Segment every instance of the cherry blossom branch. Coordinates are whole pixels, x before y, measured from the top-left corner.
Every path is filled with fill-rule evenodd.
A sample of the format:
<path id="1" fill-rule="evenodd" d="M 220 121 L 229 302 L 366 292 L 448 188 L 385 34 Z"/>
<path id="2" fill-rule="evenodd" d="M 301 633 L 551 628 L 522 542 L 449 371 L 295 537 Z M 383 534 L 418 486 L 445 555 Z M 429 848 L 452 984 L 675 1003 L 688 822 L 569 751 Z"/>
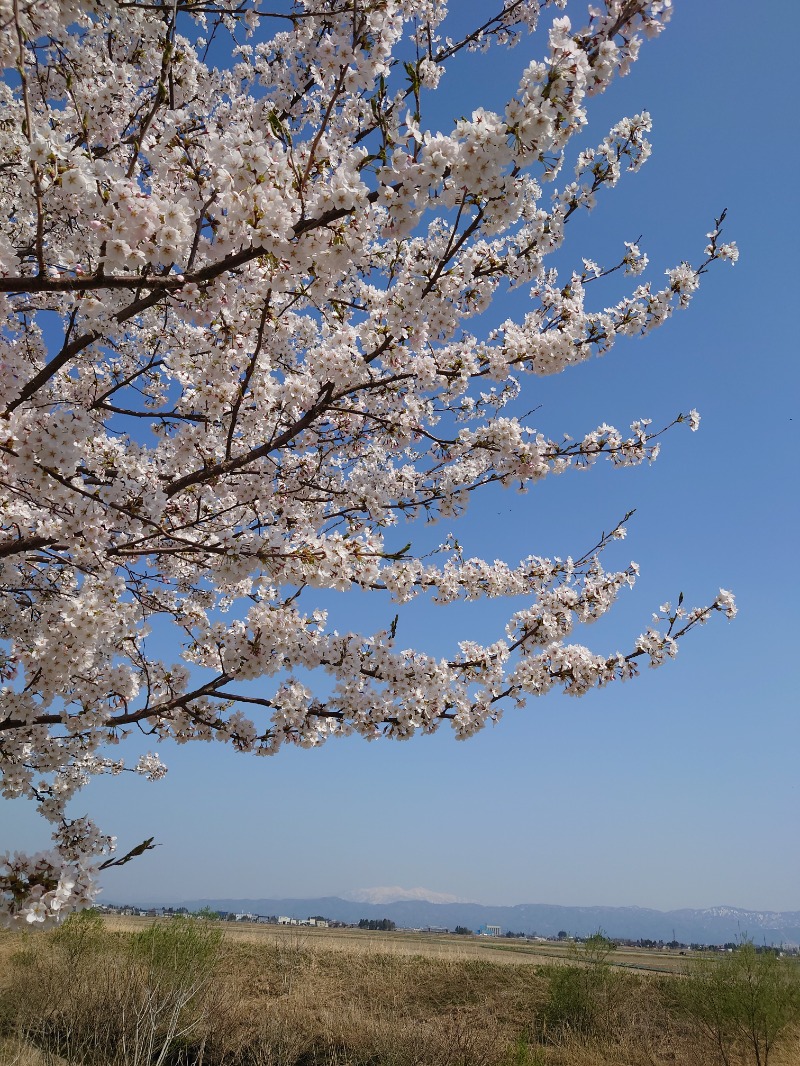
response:
<path id="1" fill-rule="evenodd" d="M 562 280 L 547 261 L 571 234 L 570 219 L 648 159 L 649 114 L 621 119 L 595 147 L 578 152 L 574 174 L 544 207 L 542 183 L 557 177 L 573 139 L 589 120 L 584 102 L 637 60 L 641 36 L 660 33 L 670 13 L 661 0 L 604 0 L 580 29 L 557 6 L 539 62 L 526 55 L 515 94 L 497 113 L 480 107 L 443 132 L 422 128 L 426 99 L 451 61 L 478 62 L 482 46 L 509 44 L 536 27 L 541 5 L 514 0 L 450 43 L 444 2 L 314 3 L 311 10 L 257 13 L 249 3 L 102 4 L 78 15 L 69 6 L 13 0 L 0 40 L 10 71 L 0 135 L 0 381 L 0 777 L 4 796 L 28 798 L 53 829 L 51 851 L 0 859 L 0 913 L 7 921 L 50 924 L 93 899 L 97 876 L 149 849 L 152 839 L 113 859 L 114 842 L 87 819 L 68 817 L 69 803 L 94 775 L 133 772 L 156 781 L 166 770 L 152 752 L 130 766 L 104 752 L 132 730 L 157 740 L 219 740 L 242 752 L 275 753 L 285 742 L 311 747 L 341 734 L 403 738 L 450 723 L 460 740 L 556 685 L 575 696 L 667 661 L 685 636 L 713 615 L 736 613 L 730 592 L 691 612 L 667 603 L 625 653 L 599 654 L 575 642 L 574 631 L 604 615 L 638 576 L 636 563 L 605 570 L 600 557 L 625 534 L 620 523 L 577 558 L 528 556 L 515 565 L 469 557 L 451 532 L 435 550 L 414 550 L 413 519 L 455 521 L 479 492 L 496 483 L 526 491 L 547 476 L 606 459 L 619 468 L 654 460 L 663 434 L 642 418 L 624 434 L 602 422 L 581 438 L 549 439 L 530 426 L 529 375 L 555 374 L 611 348 L 619 336 L 645 335 L 689 303 L 712 262 L 737 260 L 717 218 L 698 266 L 680 262 L 660 286 L 640 279 L 612 306 L 588 307 L 589 284 L 619 271 L 638 279 L 649 263 L 635 241 L 609 269 L 590 262 Z M 437 604 L 508 598 L 517 606 L 492 644 L 464 639 L 443 658 L 397 644 L 403 605 L 419 595 Z M 315 590 L 382 594 L 399 607 L 387 629 L 369 634 L 332 630 Z M 531 296 L 515 317 L 498 316 L 497 294 L 524 287 Z M 149 633 L 154 621 L 175 633 L 170 648 Z M 249 34 L 272 18 L 278 29 L 246 45 Z M 692 410 L 671 421 L 697 428 L 700 416 Z M 324 701 L 299 678 L 324 681 Z M 230 62 L 208 65 L 211 42 Z"/>

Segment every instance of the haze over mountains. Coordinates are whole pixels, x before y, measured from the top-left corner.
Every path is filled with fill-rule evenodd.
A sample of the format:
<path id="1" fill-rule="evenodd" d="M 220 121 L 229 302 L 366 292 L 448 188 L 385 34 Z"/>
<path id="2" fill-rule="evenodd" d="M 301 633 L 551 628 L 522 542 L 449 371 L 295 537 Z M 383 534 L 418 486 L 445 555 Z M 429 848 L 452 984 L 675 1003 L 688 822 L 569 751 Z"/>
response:
<path id="1" fill-rule="evenodd" d="M 352 924 L 363 918 L 374 919 L 389 918 L 402 928 L 454 928 L 459 925 L 474 930 L 485 924 L 500 925 L 503 932 L 556 936 L 562 930 L 574 936 L 587 936 L 601 928 L 610 937 L 718 944 L 750 938 L 758 944 L 800 945 L 800 912 L 753 911 L 724 906 L 701 909 L 682 909 L 665 912 L 641 907 L 582 907 L 541 904 L 521 904 L 513 906 L 495 906 L 459 901 L 443 902 L 407 895 L 425 890 L 394 889 L 360 890 L 350 895 L 378 899 L 326 897 L 306 899 L 195 899 L 183 903 L 190 911 L 206 907 L 222 911 L 303 918 L 316 915 Z M 406 898 L 396 898 L 399 891 Z"/>

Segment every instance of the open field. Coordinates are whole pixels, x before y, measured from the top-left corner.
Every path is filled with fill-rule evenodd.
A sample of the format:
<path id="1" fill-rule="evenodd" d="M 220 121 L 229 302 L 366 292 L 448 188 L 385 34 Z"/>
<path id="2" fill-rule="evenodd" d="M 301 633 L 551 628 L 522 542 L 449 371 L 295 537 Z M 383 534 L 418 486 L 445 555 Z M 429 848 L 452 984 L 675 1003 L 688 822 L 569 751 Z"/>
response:
<path id="1" fill-rule="evenodd" d="M 509 938 L 497 938 L 428 933 L 403 930 L 387 932 L 356 929 L 324 928 L 270 925 L 245 922 L 220 922 L 224 940 L 231 943 L 293 945 L 352 953 L 418 956 L 459 960 L 481 960 L 498 964 L 523 965 L 541 965 L 557 961 L 573 963 L 569 945 L 553 942 L 530 942 Z M 676 952 L 649 951 L 642 949 L 619 948 L 609 961 L 615 967 L 645 972 L 676 973 L 685 968 L 687 959 Z M 131 916 L 104 916 L 104 922 L 109 929 L 122 932 L 133 932 L 147 927 L 154 919 Z"/>
<path id="2" fill-rule="evenodd" d="M 800 973 L 792 961 L 757 958 L 756 987 L 768 972 L 779 977 L 757 1001 L 763 1014 L 773 1016 L 779 994 L 791 992 L 780 1028 L 771 1034 L 769 1052 L 757 1059 L 744 1029 L 715 1033 L 705 1013 L 704 984 L 669 972 L 687 959 L 657 952 L 618 952 L 611 964 L 574 964 L 564 946 L 444 935 L 221 923 L 187 919 L 103 918 L 89 913 L 53 932 L 0 933 L 0 1066 L 796 1066 L 800 1061 Z M 714 978 L 730 963 L 725 959 L 710 963 Z M 736 989 L 716 982 L 714 995 Z"/>

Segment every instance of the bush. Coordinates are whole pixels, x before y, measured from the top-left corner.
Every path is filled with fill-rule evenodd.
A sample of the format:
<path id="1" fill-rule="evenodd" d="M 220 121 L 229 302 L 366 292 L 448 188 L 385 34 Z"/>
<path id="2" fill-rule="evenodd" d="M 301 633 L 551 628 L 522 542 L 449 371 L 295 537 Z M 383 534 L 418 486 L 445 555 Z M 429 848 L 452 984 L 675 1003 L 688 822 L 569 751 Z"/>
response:
<path id="1" fill-rule="evenodd" d="M 628 976 L 612 969 L 607 960 L 618 945 L 599 930 L 580 944 L 571 945 L 569 954 L 573 962 L 580 965 L 548 967 L 546 973 L 549 984 L 549 999 L 538 1021 L 538 1034 L 546 1040 L 561 1040 L 568 1034 L 589 1038 L 614 1038 L 624 990 L 631 982 Z"/>
<path id="2" fill-rule="evenodd" d="M 537 1019 L 537 1033 L 545 1042 L 559 1042 L 570 1036 L 589 1038 L 613 1039 L 617 1026 L 618 1015 L 623 1004 L 625 989 L 629 981 L 626 975 L 614 971 L 608 966 L 600 965 L 585 967 L 553 965 L 544 971 L 548 979 L 548 999 Z"/>
<path id="3" fill-rule="evenodd" d="M 183 989 L 198 988 L 205 984 L 217 962 L 223 933 L 220 928 L 191 918 L 176 917 L 166 921 L 157 922 L 130 938 L 130 954 L 135 963 L 144 967 L 149 984 Z"/>
<path id="4" fill-rule="evenodd" d="M 207 1015 L 207 990 L 219 956 L 220 933 L 204 923 L 185 919 L 159 923 L 131 937 L 119 937 L 107 932 L 100 917 L 87 912 L 71 916 L 56 932 L 33 938 L 14 958 L 16 974 L 11 999 L 18 1034 L 50 1057 L 57 1055 L 71 1063 L 102 1066 L 164 1066 Z"/>
<path id="5" fill-rule="evenodd" d="M 705 958 L 692 963 L 684 980 L 676 986 L 676 999 L 679 1010 L 699 1024 L 715 1047 L 719 1060 L 726 1066 L 731 1066 L 741 1055 L 756 1066 L 768 1066 L 773 1051 L 787 1035 L 793 1023 L 800 1023 L 800 968 L 796 960 L 780 957 L 772 951 L 759 951 L 751 941 L 745 940 L 737 949 L 719 958 Z"/>

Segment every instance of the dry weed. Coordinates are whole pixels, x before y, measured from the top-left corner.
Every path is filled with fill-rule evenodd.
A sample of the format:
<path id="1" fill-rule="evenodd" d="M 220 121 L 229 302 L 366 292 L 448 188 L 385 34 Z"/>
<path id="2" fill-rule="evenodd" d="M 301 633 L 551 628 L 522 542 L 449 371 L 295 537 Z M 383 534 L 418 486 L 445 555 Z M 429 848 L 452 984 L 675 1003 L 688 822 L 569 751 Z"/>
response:
<path id="1" fill-rule="evenodd" d="M 0 983 L 0 1066 L 716 1066 L 714 1050 L 688 1017 L 673 1010 L 674 977 L 640 977 L 603 967 L 576 969 L 491 962 L 477 957 L 427 956 L 365 950 L 361 941 L 353 951 L 326 948 L 323 938 L 281 936 L 219 942 L 211 923 L 156 924 L 150 933 L 121 934 L 89 919 L 71 931 L 0 940 L 0 963 L 7 963 Z M 796 1066 L 800 1061 L 800 1032 L 793 1032 L 770 1066 Z M 751 1066 L 745 1059 L 730 1066 Z"/>

